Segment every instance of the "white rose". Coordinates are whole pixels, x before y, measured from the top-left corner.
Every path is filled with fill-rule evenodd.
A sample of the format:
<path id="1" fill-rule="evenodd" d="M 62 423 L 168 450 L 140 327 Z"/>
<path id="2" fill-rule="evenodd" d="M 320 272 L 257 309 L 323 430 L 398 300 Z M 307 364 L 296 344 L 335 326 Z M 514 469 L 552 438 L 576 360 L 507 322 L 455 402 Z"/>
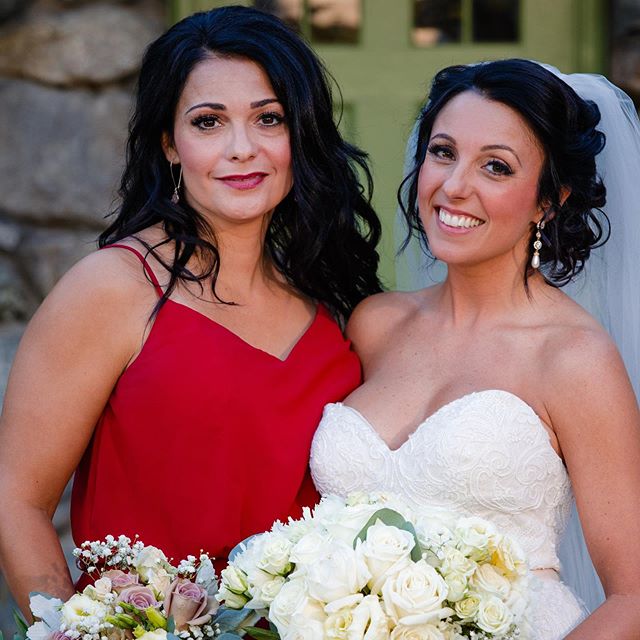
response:
<path id="1" fill-rule="evenodd" d="M 301 538 L 293 547 L 291 551 L 290 558 L 291 562 L 296 565 L 296 571 L 299 571 L 302 566 L 314 564 L 326 553 L 326 548 L 328 541 L 326 536 L 317 531 L 312 531 Z"/>
<path id="2" fill-rule="evenodd" d="M 249 586 L 247 581 L 247 577 L 245 573 L 232 564 L 230 563 L 226 568 L 221 571 L 222 587 L 236 594 L 243 594 L 247 591 Z"/>
<path id="3" fill-rule="evenodd" d="M 320 603 L 313 601 L 309 596 L 305 579 L 299 579 L 286 581 L 269 607 L 269 619 L 276 627 L 280 636 L 284 637 L 294 616 L 305 616 L 309 619 L 317 620 L 323 623 L 326 616 Z"/>
<path id="4" fill-rule="evenodd" d="M 447 600 L 451 602 L 457 602 L 463 598 L 468 588 L 468 578 L 463 574 L 455 572 L 451 572 L 444 576 L 444 577 L 448 590 Z"/>
<path id="5" fill-rule="evenodd" d="M 396 574 L 411 563 L 410 555 L 415 543 L 415 539 L 411 533 L 393 526 L 388 526 L 379 521 L 368 529 L 365 541 L 357 546 L 357 552 L 363 556 L 371 574 L 371 578 L 368 584 L 373 594 L 378 594 L 384 582 L 387 578 Z"/>
<path id="6" fill-rule="evenodd" d="M 107 609 L 104 604 L 85 595 L 81 594 L 75 594 L 62 606 L 61 611 L 62 620 L 65 625 L 70 626 L 83 622 L 86 618 L 90 617 L 103 618 L 107 613 Z"/>
<path id="7" fill-rule="evenodd" d="M 158 548 L 151 546 L 146 546 L 138 553 L 134 560 L 133 565 L 142 580 L 146 583 L 159 571 L 164 568 L 164 563 L 168 562 L 166 555 Z"/>
<path id="8" fill-rule="evenodd" d="M 219 602 L 224 601 L 226 608 L 241 610 L 248 602 L 249 598 L 242 594 L 237 594 L 222 587 L 215 596 L 215 599 Z"/>
<path id="9" fill-rule="evenodd" d="M 306 568 L 306 577 L 309 595 L 313 598 L 326 604 L 360 592 L 367 584 L 371 576 L 363 559 L 351 546 L 340 540 L 336 540 L 326 547 L 326 552 L 318 560 Z"/>
<path id="10" fill-rule="evenodd" d="M 390 635 L 390 640 L 445 640 L 445 637 L 441 630 L 436 626 L 431 624 L 424 624 L 422 625 L 408 626 L 398 625 L 393 629 Z"/>
<path id="11" fill-rule="evenodd" d="M 368 595 L 357 605 L 353 611 L 351 624 L 347 630 L 347 640 L 386 640 L 388 636 L 389 626 L 389 621 L 382 608 L 378 597 L 374 595 Z"/>
<path id="12" fill-rule="evenodd" d="M 347 637 L 347 632 L 353 621 L 353 607 L 344 607 L 328 616 L 324 623 L 324 631 L 327 638 L 338 640 L 345 640 Z"/>
<path id="13" fill-rule="evenodd" d="M 474 589 L 488 593 L 497 595 L 503 599 L 507 598 L 511 589 L 511 582 L 499 573 L 493 565 L 488 564 L 484 564 L 478 566 L 470 580 L 470 584 Z"/>
<path id="14" fill-rule="evenodd" d="M 167 631 L 163 629 L 158 629 L 154 631 L 147 631 L 136 640 L 166 640 L 167 636 Z"/>
<path id="15" fill-rule="evenodd" d="M 162 567 L 159 567 L 154 570 L 149 571 L 150 575 L 148 582 L 148 586 L 152 588 L 157 596 L 162 599 L 173 581 L 174 577 Z"/>
<path id="16" fill-rule="evenodd" d="M 487 558 L 492 539 L 496 534 L 495 528 L 487 521 L 483 519 L 475 517 L 461 518 L 457 524 L 455 531 L 455 535 L 458 541 L 458 548 L 466 555 L 474 560 L 479 561 Z"/>
<path id="17" fill-rule="evenodd" d="M 57 630 L 56 628 L 52 629 L 43 622 L 42 621 L 38 621 L 29 626 L 26 632 L 26 636 L 28 640 L 48 640 L 52 637 L 52 633 Z"/>
<path id="18" fill-rule="evenodd" d="M 356 504 L 352 506 L 346 506 L 335 501 L 328 501 L 324 504 L 324 500 L 316 508 L 314 515 L 319 525 L 324 528 L 331 537 L 352 545 L 356 537 L 374 513 L 380 509 L 380 505 L 372 504 Z"/>
<path id="19" fill-rule="evenodd" d="M 441 619 L 452 613 L 452 610 L 443 606 L 448 594 L 448 589 L 444 580 L 435 569 L 421 559 L 419 562 L 410 564 L 396 575 L 385 582 L 382 588 L 382 593 L 385 607 L 388 614 L 395 623 L 408 625 L 421 624 Z"/>
<path id="20" fill-rule="evenodd" d="M 454 606 L 455 612 L 463 621 L 472 621 L 475 617 L 478 611 L 480 605 L 481 599 L 478 594 L 471 592 L 463 599 L 456 602 Z"/>
<path id="21" fill-rule="evenodd" d="M 456 523 L 455 517 L 451 513 L 440 510 L 423 507 L 416 511 L 416 517 L 415 528 L 418 540 L 424 550 L 432 546 L 440 547 L 446 545 L 454 539 L 453 531 Z"/>
<path id="22" fill-rule="evenodd" d="M 291 571 L 290 553 L 293 545 L 283 534 L 271 532 L 262 535 L 260 540 L 257 544 L 260 551 L 256 550 L 257 567 L 273 575 L 284 575 Z"/>
<path id="23" fill-rule="evenodd" d="M 467 577 L 471 576 L 475 571 L 477 564 L 468 558 L 459 550 L 452 546 L 445 546 L 441 555 L 441 563 L 440 568 L 443 575 L 446 575 L 450 573 L 461 574 Z"/>
<path id="24" fill-rule="evenodd" d="M 323 623 L 312 619 L 310 620 L 301 615 L 295 615 L 292 619 L 286 633 L 281 640 L 323 640 L 324 636 L 324 632 Z"/>
<path id="25" fill-rule="evenodd" d="M 498 598 L 494 596 L 488 596 L 487 598 L 483 598 L 480 603 L 476 618 L 478 626 L 484 631 L 496 635 L 504 634 L 509 630 L 513 623 L 513 617 L 511 613 L 504 603 Z"/>
<path id="26" fill-rule="evenodd" d="M 270 579 L 258 585 L 251 585 L 250 592 L 252 599 L 246 604 L 246 608 L 257 609 L 267 608 L 273 601 L 281 589 L 285 582 L 285 578 L 281 576 L 270 577 Z"/>
<path id="27" fill-rule="evenodd" d="M 519 576 L 524 576 L 528 570 L 525 554 L 518 544 L 513 539 L 502 536 L 498 536 L 495 542 L 495 548 L 492 557 L 492 563 L 506 576 L 513 579 Z"/>

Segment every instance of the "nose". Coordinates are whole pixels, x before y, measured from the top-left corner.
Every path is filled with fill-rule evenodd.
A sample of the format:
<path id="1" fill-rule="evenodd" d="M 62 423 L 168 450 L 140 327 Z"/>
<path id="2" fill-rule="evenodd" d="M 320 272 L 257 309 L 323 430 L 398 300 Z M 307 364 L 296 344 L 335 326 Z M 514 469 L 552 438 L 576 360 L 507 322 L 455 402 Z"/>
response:
<path id="1" fill-rule="evenodd" d="M 229 128 L 229 135 L 227 151 L 227 155 L 232 161 L 239 162 L 244 162 L 256 156 L 256 143 L 249 127 L 243 124 L 237 124 Z"/>
<path id="2" fill-rule="evenodd" d="M 442 185 L 442 190 L 449 199 L 454 200 L 464 199 L 468 197 L 472 190 L 472 181 L 470 173 L 470 168 L 459 162 L 450 165 L 450 170 L 447 174 Z"/>

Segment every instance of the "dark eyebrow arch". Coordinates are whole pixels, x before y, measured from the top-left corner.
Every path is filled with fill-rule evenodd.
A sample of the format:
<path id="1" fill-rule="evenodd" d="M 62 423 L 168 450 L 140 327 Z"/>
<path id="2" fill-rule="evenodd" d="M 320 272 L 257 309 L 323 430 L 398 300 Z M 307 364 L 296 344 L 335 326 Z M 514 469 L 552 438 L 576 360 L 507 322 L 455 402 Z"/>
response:
<path id="1" fill-rule="evenodd" d="M 199 108 L 206 107 L 213 110 L 224 111 L 228 108 L 224 104 L 218 103 L 205 102 L 203 103 L 199 103 L 189 108 L 184 114 L 187 114 L 194 110 Z M 280 101 L 276 98 L 268 98 L 262 100 L 250 103 L 250 108 L 254 109 L 262 107 L 272 103 L 276 103 Z"/>
<path id="2" fill-rule="evenodd" d="M 494 145 L 487 145 L 481 148 L 481 151 L 487 151 L 497 149 L 505 150 L 508 151 L 514 155 L 521 167 L 523 166 L 516 152 L 512 148 L 507 145 L 496 144 Z"/>

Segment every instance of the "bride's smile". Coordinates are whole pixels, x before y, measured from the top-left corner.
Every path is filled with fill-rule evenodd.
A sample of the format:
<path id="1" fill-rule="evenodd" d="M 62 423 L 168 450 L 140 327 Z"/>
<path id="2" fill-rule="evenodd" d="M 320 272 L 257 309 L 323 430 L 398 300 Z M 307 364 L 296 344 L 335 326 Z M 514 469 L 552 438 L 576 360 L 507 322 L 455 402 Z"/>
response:
<path id="1" fill-rule="evenodd" d="M 515 256 L 518 264 L 524 264 L 527 256 L 527 245 L 532 226 L 543 216 L 543 209 L 539 202 L 538 187 L 544 156 L 533 133 L 522 117 L 506 105 L 485 98 L 473 91 L 466 91 L 455 97 L 444 107 L 435 120 L 418 183 L 418 196 L 421 218 L 431 250 L 436 257 L 452 265 L 459 263 L 466 265 Z"/>

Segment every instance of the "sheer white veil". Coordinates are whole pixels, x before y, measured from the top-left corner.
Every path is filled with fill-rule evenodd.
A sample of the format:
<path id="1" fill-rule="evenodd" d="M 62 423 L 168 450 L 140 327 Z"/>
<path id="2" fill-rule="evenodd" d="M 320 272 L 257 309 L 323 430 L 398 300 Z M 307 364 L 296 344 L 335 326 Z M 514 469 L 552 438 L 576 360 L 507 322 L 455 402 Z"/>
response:
<path id="1" fill-rule="evenodd" d="M 626 94 L 602 76 L 589 74 L 564 74 L 552 66 L 542 65 L 571 86 L 582 98 L 594 101 L 600 109 L 601 121 L 597 128 L 606 134 L 605 149 L 597 157 L 597 169 L 607 189 L 607 202 L 604 210 L 611 222 L 611 237 L 603 247 L 594 250 L 582 274 L 563 289 L 586 308 L 603 324 L 614 340 L 623 358 L 637 397 L 640 401 L 640 122 L 634 105 Z M 560 548 L 563 578 L 582 599 L 591 611 L 604 600 L 603 591 L 588 554 L 574 505 L 570 522 Z M 447 269 L 440 263 L 428 264 L 417 240 L 413 239 L 397 260 L 397 287 L 403 290 L 414 290 L 442 280 Z M 417 125 L 412 132 L 406 149 L 404 175 L 409 173 L 415 151 L 417 132 Z M 395 230 L 397 248 L 406 237 L 406 224 L 399 210 Z"/>

